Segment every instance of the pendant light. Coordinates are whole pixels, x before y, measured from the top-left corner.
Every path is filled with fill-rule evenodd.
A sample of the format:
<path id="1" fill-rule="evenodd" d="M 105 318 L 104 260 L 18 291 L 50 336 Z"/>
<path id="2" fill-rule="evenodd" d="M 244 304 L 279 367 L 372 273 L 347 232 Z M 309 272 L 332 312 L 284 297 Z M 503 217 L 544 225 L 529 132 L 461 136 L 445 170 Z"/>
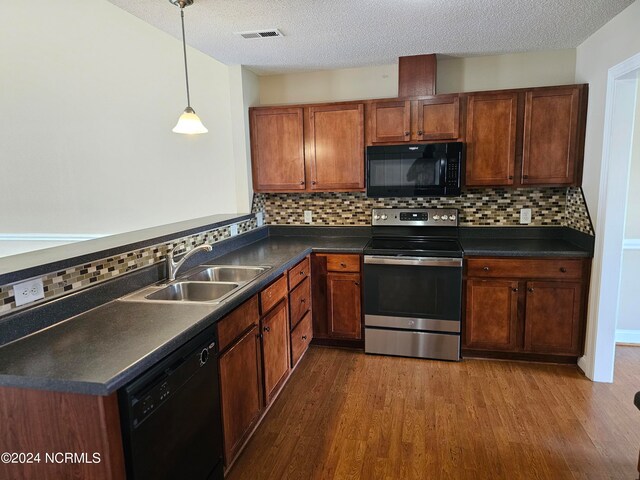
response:
<path id="1" fill-rule="evenodd" d="M 190 104 L 190 98 L 187 61 L 186 44 L 184 22 L 184 8 L 193 4 L 193 0 L 168 0 L 174 5 L 180 7 L 181 16 L 182 34 L 186 85 L 187 101 L 187 106 L 184 111 L 180 116 L 176 125 L 172 131 L 176 133 L 185 134 L 196 134 L 207 133 L 208 129 L 203 125 L 200 119 L 196 114 Z"/>

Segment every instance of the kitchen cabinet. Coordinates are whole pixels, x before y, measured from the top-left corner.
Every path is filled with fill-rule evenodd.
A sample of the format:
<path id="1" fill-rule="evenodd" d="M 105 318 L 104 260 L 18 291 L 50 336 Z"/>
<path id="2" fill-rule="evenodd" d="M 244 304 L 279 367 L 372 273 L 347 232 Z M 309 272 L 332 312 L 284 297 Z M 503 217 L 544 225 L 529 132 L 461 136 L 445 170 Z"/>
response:
<path id="1" fill-rule="evenodd" d="M 311 280 L 310 271 L 310 257 L 308 256 L 288 271 L 289 291 L 289 300 L 290 322 L 291 331 L 290 335 L 291 347 L 291 366 L 295 367 L 308 348 L 313 337 L 312 314 Z"/>
<path id="2" fill-rule="evenodd" d="M 251 109 L 250 118 L 252 165 L 254 190 L 260 192 L 305 191 L 306 185 L 304 156 L 303 117 L 303 108 L 279 108 Z"/>
<path id="3" fill-rule="evenodd" d="M 516 153 L 516 130 L 518 97 L 518 93 L 490 93 L 469 95 L 467 105 L 466 150 L 466 171 L 465 186 L 506 186 L 513 185 Z"/>
<path id="4" fill-rule="evenodd" d="M 558 86 L 529 89 L 466 94 L 466 139 L 467 145 L 465 186 L 581 185 L 582 162 L 586 113 L 587 85 Z"/>
<path id="5" fill-rule="evenodd" d="M 460 106 L 458 94 L 427 97 L 419 100 L 405 101 L 375 101 L 370 104 L 368 114 L 370 133 L 369 143 L 400 143 L 412 141 L 416 142 L 440 140 L 457 140 L 460 136 Z"/>
<path id="6" fill-rule="evenodd" d="M 586 303 L 589 275 L 589 260 L 557 258 L 552 259 L 504 258 L 470 258 L 466 260 L 465 297 L 466 301 L 463 342 L 463 352 L 511 353 L 521 355 L 540 355 L 570 357 L 574 359 L 582 353 L 584 338 Z"/>
<path id="7" fill-rule="evenodd" d="M 362 342 L 362 303 L 360 255 L 328 254 L 317 254 L 312 256 L 312 290 L 313 312 L 313 331 L 315 342 L 323 344 L 335 344 L 349 346 L 359 346 Z"/>
<path id="8" fill-rule="evenodd" d="M 259 107 L 250 109 L 251 146 L 254 190 L 258 192 L 337 191 L 356 191 L 364 189 L 364 103 L 335 104 L 326 104 L 284 108 L 278 107 Z"/>
<path id="9" fill-rule="evenodd" d="M 220 333 L 220 324 L 228 324 L 222 328 L 227 331 L 240 321 L 249 321 L 248 329 L 240 333 L 238 338 L 224 346 L 229 346 L 219 357 L 220 384 L 222 416 L 224 440 L 224 454 L 225 464 L 229 465 L 235 457 L 258 421 L 264 405 L 262 382 L 262 360 L 257 301 L 254 297 L 226 317 L 220 320 L 218 325 Z"/>
<path id="10" fill-rule="evenodd" d="M 357 190 L 364 189 L 364 104 L 350 104 L 348 105 L 328 105 L 312 106 L 307 108 L 308 122 L 307 148 L 305 157 L 310 173 L 311 182 L 310 189 L 314 191 Z"/>
<path id="11" fill-rule="evenodd" d="M 271 402 L 280 387 L 284 382 L 288 376 L 290 371 L 290 362 L 289 339 L 290 334 L 287 303 L 283 300 L 261 320 L 262 330 L 262 339 L 264 378 L 265 397 L 267 404 Z"/>

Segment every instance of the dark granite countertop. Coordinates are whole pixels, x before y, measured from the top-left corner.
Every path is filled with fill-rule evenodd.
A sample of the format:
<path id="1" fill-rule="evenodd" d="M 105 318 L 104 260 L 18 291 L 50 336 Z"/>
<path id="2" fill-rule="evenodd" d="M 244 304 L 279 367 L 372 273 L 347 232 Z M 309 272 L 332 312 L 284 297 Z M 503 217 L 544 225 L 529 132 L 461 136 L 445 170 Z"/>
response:
<path id="1" fill-rule="evenodd" d="M 238 265 L 267 265 L 273 267 L 220 305 L 179 304 L 175 305 L 166 303 L 113 301 L 0 347 L 0 385 L 99 395 L 108 395 L 135 378 L 167 355 L 262 289 L 285 270 L 293 266 L 311 251 L 326 252 L 362 253 L 368 237 L 312 236 L 279 236 L 275 235 L 228 253 L 207 263 Z"/>

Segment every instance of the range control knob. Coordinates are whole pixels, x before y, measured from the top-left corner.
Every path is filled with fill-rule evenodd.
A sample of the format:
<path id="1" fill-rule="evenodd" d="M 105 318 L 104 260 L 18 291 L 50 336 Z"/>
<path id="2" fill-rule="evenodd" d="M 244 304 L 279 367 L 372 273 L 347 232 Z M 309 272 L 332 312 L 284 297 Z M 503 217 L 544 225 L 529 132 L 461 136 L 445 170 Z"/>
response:
<path id="1" fill-rule="evenodd" d="M 437 215 L 433 215 L 432 218 L 434 221 L 438 221 L 440 218 L 440 216 L 436 214 Z"/>
<path id="2" fill-rule="evenodd" d="M 382 220 L 385 220 L 389 217 L 385 214 L 382 214 L 381 217 Z"/>
<path id="3" fill-rule="evenodd" d="M 374 214 L 374 219 L 377 220 L 379 220 L 380 219 L 380 215 L 376 214 L 375 216 Z"/>
<path id="4" fill-rule="evenodd" d="M 444 214 L 446 215 L 442 215 L 441 218 L 444 221 L 448 220 L 449 216 L 448 218 L 448 215 Z"/>
<path id="5" fill-rule="evenodd" d="M 455 221 L 456 217 L 455 215 L 450 215 L 449 218 L 451 221 Z"/>

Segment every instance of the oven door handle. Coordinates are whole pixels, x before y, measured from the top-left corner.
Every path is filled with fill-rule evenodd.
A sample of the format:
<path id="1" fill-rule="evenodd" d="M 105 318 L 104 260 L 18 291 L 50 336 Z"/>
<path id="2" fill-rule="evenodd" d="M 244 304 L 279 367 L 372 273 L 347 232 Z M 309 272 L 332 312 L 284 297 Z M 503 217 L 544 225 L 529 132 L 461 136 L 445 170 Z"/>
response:
<path id="1" fill-rule="evenodd" d="M 364 260 L 364 264 L 387 265 L 397 265 L 420 266 L 430 267 L 434 266 L 439 267 L 453 267 L 462 268 L 462 258 L 423 257 L 409 257 L 369 255 L 365 255 Z"/>

